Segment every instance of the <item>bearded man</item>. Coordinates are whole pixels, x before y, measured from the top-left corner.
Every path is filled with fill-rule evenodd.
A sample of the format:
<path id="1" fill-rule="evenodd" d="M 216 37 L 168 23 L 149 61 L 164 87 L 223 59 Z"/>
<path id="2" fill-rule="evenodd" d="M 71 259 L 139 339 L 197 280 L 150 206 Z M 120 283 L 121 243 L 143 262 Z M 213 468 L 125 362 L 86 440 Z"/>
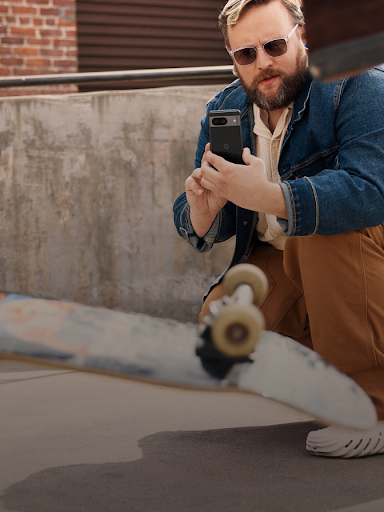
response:
<path id="1" fill-rule="evenodd" d="M 174 202 L 175 223 L 179 233 L 199 252 L 206 252 L 217 242 L 236 236 L 236 247 L 230 266 L 246 262 L 257 265 L 265 271 L 269 281 L 269 292 L 261 308 L 266 321 L 266 328 L 290 337 L 314 350 L 357 382 L 371 398 L 378 412 L 379 424 L 369 432 L 350 432 L 331 426 L 309 434 L 306 447 L 311 454 L 335 457 L 354 457 L 384 452 L 384 227 L 384 69 L 381 65 L 358 76 L 329 83 L 318 83 L 309 73 L 301 0 L 228 0 L 218 20 L 238 79 L 209 101 L 207 111 L 238 108 L 241 112 L 244 146 L 243 165 L 233 164 L 210 152 L 208 116 L 203 117 L 196 155 L 195 169 L 185 182 L 185 192 Z M 206 297 L 199 321 L 207 314 L 209 302 L 222 296 L 221 275 L 213 284 Z"/>

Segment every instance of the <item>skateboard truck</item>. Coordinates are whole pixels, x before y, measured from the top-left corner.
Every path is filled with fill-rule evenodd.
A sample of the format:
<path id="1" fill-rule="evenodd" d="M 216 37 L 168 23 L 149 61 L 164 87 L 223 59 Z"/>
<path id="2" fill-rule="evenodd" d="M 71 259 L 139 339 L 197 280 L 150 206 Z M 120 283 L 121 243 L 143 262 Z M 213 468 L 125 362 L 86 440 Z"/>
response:
<path id="1" fill-rule="evenodd" d="M 204 324 L 200 333 L 201 341 L 195 352 L 201 359 L 204 369 L 213 376 L 220 378 L 224 378 L 235 363 L 253 362 L 249 357 L 254 350 L 265 324 L 263 316 L 258 308 L 267 294 L 268 284 L 266 276 L 258 267 L 248 264 L 241 264 L 230 269 L 225 276 L 223 282 L 223 297 L 209 304 L 209 313 L 203 319 Z"/>

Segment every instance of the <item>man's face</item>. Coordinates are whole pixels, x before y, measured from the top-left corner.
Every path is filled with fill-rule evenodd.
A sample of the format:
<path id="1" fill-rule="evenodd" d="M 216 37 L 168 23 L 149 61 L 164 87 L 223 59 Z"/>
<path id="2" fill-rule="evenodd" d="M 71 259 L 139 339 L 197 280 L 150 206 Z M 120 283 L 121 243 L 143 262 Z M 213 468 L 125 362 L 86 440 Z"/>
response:
<path id="1" fill-rule="evenodd" d="M 261 108 L 269 111 L 283 108 L 287 106 L 294 100 L 301 88 L 307 73 L 308 61 L 302 40 L 300 38 L 300 26 L 294 33 L 288 41 L 288 50 L 285 55 L 274 58 L 269 57 L 262 48 L 257 51 L 257 57 L 255 62 L 248 66 L 240 66 L 234 61 L 237 73 L 245 91 L 250 100 Z M 230 49 L 235 50 L 242 47 L 262 45 L 269 40 L 287 36 L 294 26 L 292 19 L 288 11 L 280 1 L 273 1 L 265 5 L 253 7 L 242 16 L 234 28 L 228 28 L 228 37 L 230 45 Z"/>

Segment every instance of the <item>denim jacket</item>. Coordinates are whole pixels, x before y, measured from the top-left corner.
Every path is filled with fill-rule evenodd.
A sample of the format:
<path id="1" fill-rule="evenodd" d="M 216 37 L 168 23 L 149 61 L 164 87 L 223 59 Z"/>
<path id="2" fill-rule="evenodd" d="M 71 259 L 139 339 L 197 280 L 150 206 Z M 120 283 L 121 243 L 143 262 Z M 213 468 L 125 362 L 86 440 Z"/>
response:
<path id="1" fill-rule="evenodd" d="M 379 225 L 384 222 L 384 65 L 380 65 L 358 76 L 329 83 L 316 82 L 308 73 L 305 83 L 295 100 L 293 114 L 282 144 L 278 167 L 289 220 L 278 219 L 288 237 L 309 236 L 314 234 L 331 235 Z M 198 238 L 190 223 L 189 208 L 185 192 L 176 201 L 173 208 L 176 227 L 180 235 L 190 243 L 198 252 L 206 252 L 217 242 L 222 242 L 236 234 L 236 247 L 230 267 L 238 263 L 245 262 L 258 242 L 255 232 L 258 213 L 235 206 L 229 201 L 217 216 L 212 226 L 204 238 Z M 253 105 L 248 99 L 240 83 L 237 79 L 207 103 L 207 111 L 226 109 L 239 109 L 241 113 L 244 147 L 248 147 L 254 155 L 256 143 L 254 132 Z M 195 168 L 199 167 L 206 145 L 209 141 L 208 118 L 206 114 L 202 120 L 195 161 Z"/>

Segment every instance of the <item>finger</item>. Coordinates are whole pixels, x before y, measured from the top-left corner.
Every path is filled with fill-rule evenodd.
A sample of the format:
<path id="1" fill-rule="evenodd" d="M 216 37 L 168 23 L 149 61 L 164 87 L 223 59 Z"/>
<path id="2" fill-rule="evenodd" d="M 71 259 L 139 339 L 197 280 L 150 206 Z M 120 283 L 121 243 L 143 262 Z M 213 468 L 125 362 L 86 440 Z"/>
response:
<path id="1" fill-rule="evenodd" d="M 265 173 L 265 165 L 262 159 L 259 158 L 251 154 L 250 150 L 246 147 L 243 152 L 242 158 L 244 163 L 249 166 L 252 165 L 253 170 L 256 171 L 264 171 Z"/>
<path id="2" fill-rule="evenodd" d="M 207 162 L 202 165 L 201 171 L 202 170 L 201 186 L 209 190 L 216 191 L 217 187 L 220 186 L 221 178 L 220 173 Z"/>
<path id="3" fill-rule="evenodd" d="M 202 195 L 204 192 L 203 188 L 201 184 L 201 180 L 199 179 L 194 179 L 192 175 L 187 178 L 187 179 L 185 183 L 185 188 L 187 192 L 191 192 L 197 195 Z"/>
<path id="4" fill-rule="evenodd" d="M 196 180 L 200 180 L 202 176 L 202 173 L 201 168 L 196 168 L 194 170 L 190 176 L 191 177 Z"/>
<path id="5" fill-rule="evenodd" d="M 221 157 L 215 154 L 210 151 L 207 152 L 206 160 L 208 163 L 218 171 L 224 166 L 229 163 L 228 161 Z"/>
<path id="6" fill-rule="evenodd" d="M 201 170 L 201 178 L 203 177 L 207 178 L 210 173 L 218 174 L 217 170 L 210 164 L 208 160 L 206 160 L 202 163 Z"/>
<path id="7" fill-rule="evenodd" d="M 249 148 L 244 148 L 242 156 L 243 161 L 246 165 L 250 165 L 255 157 L 251 154 L 251 152 Z"/>
<path id="8" fill-rule="evenodd" d="M 201 181 L 201 185 L 205 188 L 204 189 L 211 191 L 214 191 L 215 187 L 214 183 L 210 181 L 205 177 L 203 177 Z"/>
<path id="9" fill-rule="evenodd" d="M 210 151 L 210 143 L 207 143 L 205 147 L 205 151 L 203 155 L 202 162 L 203 163 L 206 159 L 207 152 Z"/>

